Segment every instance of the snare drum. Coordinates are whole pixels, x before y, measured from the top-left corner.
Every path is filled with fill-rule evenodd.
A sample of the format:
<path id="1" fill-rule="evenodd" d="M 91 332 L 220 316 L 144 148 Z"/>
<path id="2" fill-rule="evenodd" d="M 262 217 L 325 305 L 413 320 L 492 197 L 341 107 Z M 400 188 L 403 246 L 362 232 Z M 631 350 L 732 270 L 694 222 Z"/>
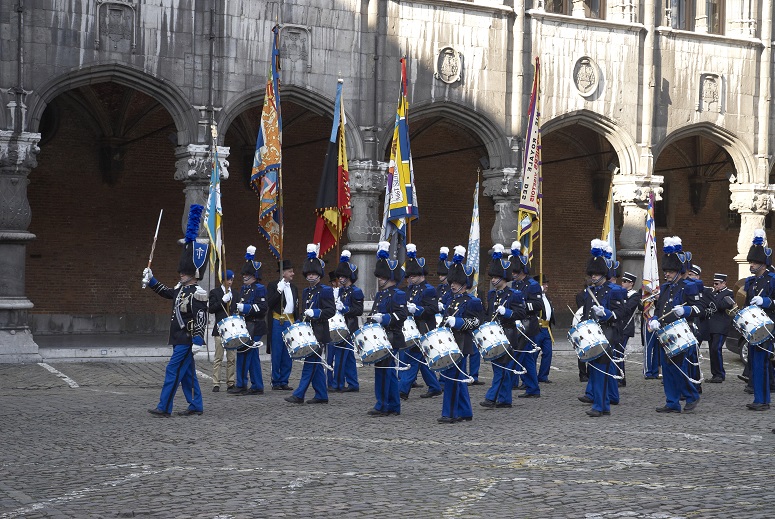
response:
<path id="1" fill-rule="evenodd" d="M 430 331 L 423 336 L 421 340 L 420 347 L 428 362 L 428 367 L 434 371 L 441 371 L 455 364 L 459 363 L 462 358 L 462 354 L 454 338 L 452 331 L 448 328 L 442 327 Z"/>
<path id="2" fill-rule="evenodd" d="M 400 349 L 410 348 L 415 346 L 419 347 L 422 336 L 419 332 L 417 325 L 413 317 L 410 316 L 404 321 L 402 329 L 405 341 L 405 347 Z"/>
<path id="3" fill-rule="evenodd" d="M 313 329 L 310 323 L 304 322 L 297 322 L 282 332 L 283 340 L 292 359 L 302 359 L 317 352 L 319 347 L 318 343 L 315 337 Z"/>
<path id="4" fill-rule="evenodd" d="M 338 312 L 336 312 L 334 316 L 329 319 L 329 329 L 332 342 L 336 343 L 346 341 L 349 337 L 350 333 L 344 315 Z"/>
<path id="5" fill-rule="evenodd" d="M 656 330 L 658 339 L 668 357 L 673 357 L 686 351 L 693 346 L 697 346 L 698 344 L 696 337 L 691 328 L 685 319 L 681 318 Z"/>
<path id="6" fill-rule="evenodd" d="M 229 350 L 245 349 L 251 345 L 253 341 L 247 329 L 245 320 L 242 316 L 236 315 L 225 317 L 217 323 L 218 331 L 222 339 L 222 344 L 224 349 Z"/>
<path id="7" fill-rule="evenodd" d="M 365 325 L 353 333 L 353 341 L 355 348 L 355 353 L 359 358 L 361 363 L 365 365 L 372 364 L 384 359 L 391 354 L 391 346 L 384 329 L 378 324 L 373 323 Z"/>
<path id="8" fill-rule="evenodd" d="M 473 338 L 475 343 L 479 350 L 482 357 L 485 361 L 492 361 L 506 354 L 510 344 L 502 327 L 499 323 L 493 321 L 484 323 L 480 327 L 473 331 Z"/>
<path id="9" fill-rule="evenodd" d="M 734 326 L 741 334 L 749 344 L 754 345 L 760 344 L 771 338 L 775 325 L 768 315 L 759 307 L 754 304 L 744 308 L 737 313 L 733 319 Z"/>
<path id="10" fill-rule="evenodd" d="M 571 328 L 568 333 L 569 339 L 574 346 L 579 359 L 583 362 L 588 362 L 597 359 L 606 353 L 610 346 L 608 341 L 604 334 L 602 329 L 597 321 L 590 319 L 579 323 Z"/>

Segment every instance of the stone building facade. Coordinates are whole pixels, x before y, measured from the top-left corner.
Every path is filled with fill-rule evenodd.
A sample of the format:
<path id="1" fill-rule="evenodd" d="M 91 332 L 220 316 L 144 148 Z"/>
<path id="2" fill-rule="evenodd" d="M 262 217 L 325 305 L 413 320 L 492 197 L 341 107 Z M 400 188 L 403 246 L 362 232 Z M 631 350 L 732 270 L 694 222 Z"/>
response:
<path id="1" fill-rule="evenodd" d="M 345 245 L 354 253 L 367 294 L 374 291 L 372 276 L 400 73 L 399 58 L 407 56 L 411 138 L 421 217 L 412 230 L 420 253 L 433 263 L 439 247 L 466 243 L 478 168 L 484 185 L 480 204 L 484 250 L 495 242 L 510 243 L 514 236 L 523 139 L 535 57 L 542 63 L 541 104 L 544 191 L 544 268 L 557 309 L 563 310 L 580 286 L 590 240 L 600 234 L 608 185 L 613 182 L 619 255 L 628 271 L 641 272 L 646 202 L 651 191 L 657 195 L 657 236 L 680 235 L 706 273 L 745 274 L 745 256 L 754 227 L 771 227 L 773 8 L 771 3 L 751 0 L 414 0 L 0 0 L 0 333 L 0 359 L 36 359 L 34 334 L 147 331 L 164 329 L 168 307 L 139 287 L 159 209 L 166 209 L 153 266 L 158 278 L 173 281 L 187 207 L 207 199 L 210 120 L 218 124 L 229 267 L 238 271 L 245 246 L 256 245 L 264 262 L 264 283 L 278 275 L 256 229 L 257 202 L 248 184 L 274 26 L 280 24 L 285 200 L 288 257 L 300 264 L 314 227 L 314 203 L 328 137 L 337 78 L 344 78 L 353 211 Z"/>

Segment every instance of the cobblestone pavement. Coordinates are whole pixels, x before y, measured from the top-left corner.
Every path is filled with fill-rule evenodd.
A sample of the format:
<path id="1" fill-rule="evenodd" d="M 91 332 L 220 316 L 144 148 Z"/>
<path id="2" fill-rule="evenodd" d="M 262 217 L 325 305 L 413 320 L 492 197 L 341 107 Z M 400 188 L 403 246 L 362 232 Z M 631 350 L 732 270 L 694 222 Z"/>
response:
<path id="1" fill-rule="evenodd" d="M 629 363 L 628 384 L 610 416 L 589 419 L 577 398 L 584 390 L 577 377 L 574 355 L 556 355 L 551 384 L 543 384 L 541 399 L 514 399 L 513 409 L 486 410 L 478 405 L 488 386 L 471 387 L 475 420 L 451 425 L 439 425 L 441 398 L 419 399 L 422 389 L 413 391 L 400 416 L 373 419 L 365 414 L 374 405 L 372 368 L 359 369 L 362 385 L 360 393 L 331 394 L 329 405 L 291 405 L 282 400 L 289 392 L 267 390 L 265 395 L 237 397 L 211 391 L 212 381 L 200 376 L 206 410 L 203 416 L 156 418 L 146 412 L 158 402 L 164 363 L 50 363 L 54 374 L 40 365 L 0 365 L 0 438 L 0 517 L 201 517 L 205 518 L 324 517 L 551 517 L 618 518 L 773 517 L 772 490 L 775 436 L 773 412 L 748 412 L 744 405 L 752 400 L 735 376 L 743 370 L 739 361 L 730 361 L 726 383 L 706 386 L 699 407 L 692 413 L 661 415 L 653 410 L 665 402 L 660 381 L 642 379 L 638 363 Z M 481 380 L 490 381 L 491 367 L 483 363 Z M 185 409 L 185 398 L 178 392 L 175 410 Z M 198 370 L 210 374 L 210 364 L 198 361 Z M 269 381 L 269 363 L 263 359 L 264 380 Z M 299 379 L 300 366 L 295 364 L 292 385 Z"/>

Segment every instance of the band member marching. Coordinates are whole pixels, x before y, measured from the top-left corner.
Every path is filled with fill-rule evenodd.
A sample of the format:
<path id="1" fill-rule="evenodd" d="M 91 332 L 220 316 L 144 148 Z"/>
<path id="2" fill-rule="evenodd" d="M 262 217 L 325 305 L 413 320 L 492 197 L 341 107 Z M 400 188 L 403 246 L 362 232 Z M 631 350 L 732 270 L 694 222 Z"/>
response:
<path id="1" fill-rule="evenodd" d="M 712 291 L 709 295 L 710 301 L 706 310 L 709 339 L 709 347 L 710 363 L 712 378 L 706 381 L 710 383 L 720 383 L 724 381 L 726 375 L 723 363 L 723 347 L 730 328 L 732 317 L 726 312 L 735 306 L 734 292 L 726 286 L 727 274 L 717 273 L 714 276 Z"/>
<path id="2" fill-rule="evenodd" d="M 540 332 L 539 317 L 543 315 L 544 310 L 541 285 L 529 276 L 530 272 L 528 264 L 528 258 L 520 254 L 522 244 L 518 241 L 514 241 L 511 246 L 512 276 L 512 288 L 520 291 L 524 295 L 526 306 L 526 321 L 524 333 L 527 337 L 520 340 L 519 354 L 517 360 L 524 368 L 526 373 L 513 377 L 515 381 L 521 376 L 525 393 L 518 395 L 518 398 L 540 398 L 540 390 L 537 376 L 536 361 L 532 351 L 536 344 L 536 340 Z"/>
<path id="3" fill-rule="evenodd" d="M 412 244 L 406 244 L 406 275 L 408 283 L 407 292 L 407 310 L 413 318 L 419 332 L 423 335 L 436 327 L 436 314 L 438 310 L 438 302 L 435 288 L 424 280 L 427 274 L 425 258 L 416 258 L 416 246 Z M 423 355 L 418 345 L 401 351 L 400 359 L 409 366 L 408 370 L 402 371 L 399 378 L 399 387 L 400 397 L 406 400 L 415 381 L 419 370 L 429 390 L 420 396 L 423 398 L 428 398 L 443 394 L 437 377 L 423 361 Z"/>
<path id="4" fill-rule="evenodd" d="M 470 354 L 474 349 L 472 332 L 480 325 L 484 317 L 484 312 L 481 300 L 466 293 L 468 278 L 474 271 L 462 264 L 465 257 L 465 248 L 457 245 L 454 250 L 453 262 L 449 269 L 448 277 L 452 298 L 446 307 L 443 322 L 448 327 L 452 329 L 456 343 L 463 355 Z M 473 415 L 468 388 L 459 367 L 454 364 L 442 372 L 444 380 L 444 393 L 442 411 L 442 416 L 438 419 L 438 423 L 454 423 L 458 421 L 470 421 Z"/>
<path id="5" fill-rule="evenodd" d="M 336 309 L 344 316 L 347 327 L 351 334 L 358 329 L 358 317 L 363 315 L 364 295 L 361 289 L 354 284 L 358 278 L 357 266 L 350 262 L 351 253 L 347 250 L 343 250 L 340 257 L 340 261 L 335 271 L 339 281 L 339 293 L 336 302 Z M 359 384 L 354 352 L 345 342 L 334 346 L 335 355 L 333 385 L 335 391 L 346 392 L 359 392 Z"/>
<path id="6" fill-rule="evenodd" d="M 685 271 L 686 266 L 677 249 L 682 244 L 679 237 L 666 237 L 664 240 L 662 269 L 666 282 L 661 285 L 659 297 L 655 306 L 655 315 L 648 322 L 647 328 L 652 334 L 652 340 L 657 341 L 657 330 L 684 317 L 690 317 L 704 311 L 701 294 L 696 283 L 685 283 L 681 276 Z M 662 346 L 658 348 L 663 374 L 663 384 L 666 400 L 665 406 L 655 409 L 660 413 L 681 413 L 680 399 L 682 391 L 686 394 L 685 411 L 691 411 L 697 406 L 699 395 L 694 385 L 686 383 L 686 374 L 682 370 L 685 358 L 685 351 L 669 357 Z"/>
<path id="7" fill-rule="evenodd" d="M 179 281 L 174 288 L 169 288 L 154 278 L 150 266 L 143 271 L 143 284 L 149 286 L 161 297 L 173 300 L 173 304 L 168 344 L 173 347 L 173 352 L 165 371 L 165 378 L 161 392 L 159 404 L 154 408 L 148 410 L 150 414 L 161 417 L 171 417 L 174 397 L 179 384 L 188 403 L 187 409 L 178 412 L 179 416 L 201 415 L 203 411 L 202 395 L 196 374 L 196 370 L 192 345 L 203 346 L 207 323 L 208 292 L 197 285 L 197 279 L 201 279 L 204 274 L 208 248 L 207 244 L 196 243 L 203 206 L 194 204 L 190 207 L 184 247 L 178 264 Z"/>
<path id="8" fill-rule="evenodd" d="M 746 296 L 746 306 L 755 305 L 761 308 L 771 320 L 775 315 L 775 275 L 767 269 L 772 265 L 772 249 L 764 246 L 766 235 L 764 230 L 758 228 L 754 233 L 754 239 L 747 256 L 752 276 L 746 278 L 745 286 Z M 749 345 L 749 357 L 751 361 L 751 373 L 750 377 L 753 385 L 754 395 L 754 402 L 747 405 L 747 409 L 755 411 L 762 411 L 770 408 L 770 375 L 769 362 L 773 349 L 773 340 L 770 338 L 759 344 L 755 345 Z"/>
<path id="9" fill-rule="evenodd" d="M 511 355 L 520 339 L 516 327 L 518 322 L 525 318 L 526 310 L 524 298 L 521 292 L 508 286 L 511 276 L 511 262 L 501 258 L 505 249 L 502 244 L 494 244 L 492 255 L 487 272 L 490 277 L 491 289 L 486 297 L 488 302 L 486 320 L 491 321 L 496 321 L 502 326 L 510 344 L 508 353 L 492 361 L 493 377 L 492 384 L 485 396 L 485 400 L 479 404 L 487 408 L 512 408 L 512 373 L 510 365 L 512 361 Z"/>
<path id="10" fill-rule="evenodd" d="M 536 340 L 536 342 L 540 350 L 541 359 L 540 366 L 538 366 L 538 359 L 539 351 L 534 354 L 537 365 L 537 378 L 539 383 L 553 383 L 548 379 L 552 361 L 554 340 L 551 330 L 552 325 L 556 325 L 555 312 L 551 300 L 548 296 L 548 286 L 549 282 L 544 274 L 540 275 L 544 278 L 539 280 L 539 275 L 536 275 L 532 278 L 541 285 L 544 309 L 539 319 L 540 330 Z"/>
<path id="11" fill-rule="evenodd" d="M 302 297 L 302 304 L 304 305 L 303 320 L 310 322 L 316 339 L 320 348 L 330 347 L 329 320 L 336 312 L 333 288 L 320 282 L 324 273 L 325 263 L 317 257 L 317 244 L 307 244 L 307 258 L 302 268 L 302 273 L 310 285 L 303 290 Z M 313 353 L 305 358 L 301 376 L 298 388 L 285 400 L 292 403 L 300 404 L 304 403 L 304 396 L 311 383 L 316 395 L 311 399 L 307 400 L 307 404 L 324 404 L 328 402 L 327 384 L 321 357 Z"/>
<path id="12" fill-rule="evenodd" d="M 271 358 L 271 382 L 273 390 L 294 390 L 288 384 L 292 369 L 293 362 L 282 338 L 283 332 L 296 322 L 300 316 L 298 287 L 293 283 L 294 269 L 290 260 L 283 258 L 281 277 L 278 281 L 270 283 L 267 288 L 267 300 L 269 311 L 267 317 L 268 330 L 267 335 L 267 341 Z"/>
<path id="13" fill-rule="evenodd" d="M 404 338 L 402 330 L 403 323 L 407 316 L 406 296 L 404 292 L 398 289 L 397 284 L 403 279 L 403 270 L 397 261 L 389 259 L 389 242 L 379 242 L 375 269 L 374 274 L 377 279 L 378 288 L 372 308 L 372 312 L 369 316 L 369 321 L 380 324 L 385 331 L 393 350 L 393 355 L 397 355 L 398 351 L 404 347 Z M 376 403 L 373 409 L 368 411 L 369 415 L 375 417 L 394 415 L 400 415 L 400 400 L 397 373 L 393 356 L 389 355 L 384 359 L 375 363 L 375 391 Z"/>
<path id="14" fill-rule="evenodd" d="M 261 262 L 255 259 L 256 248 L 251 245 L 246 248 L 245 263 L 241 271 L 243 284 L 236 298 L 232 299 L 232 311 L 245 319 L 247 330 L 254 343 L 254 347 L 247 348 L 243 351 L 238 350 L 236 366 L 236 385 L 232 394 L 241 395 L 263 394 L 264 388 L 259 355 L 260 340 L 266 333 L 266 325 L 265 318 L 268 307 L 265 287 L 258 282 L 261 278 Z"/>

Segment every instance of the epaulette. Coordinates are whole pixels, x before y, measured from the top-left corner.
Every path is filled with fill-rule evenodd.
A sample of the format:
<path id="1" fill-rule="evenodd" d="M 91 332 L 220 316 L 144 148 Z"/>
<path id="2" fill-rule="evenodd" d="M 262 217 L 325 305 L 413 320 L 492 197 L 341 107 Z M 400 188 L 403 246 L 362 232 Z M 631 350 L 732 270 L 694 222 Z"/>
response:
<path id="1" fill-rule="evenodd" d="M 194 298 L 199 301 L 208 301 L 208 296 L 207 291 L 198 285 L 196 285 L 196 289 L 193 295 Z"/>

